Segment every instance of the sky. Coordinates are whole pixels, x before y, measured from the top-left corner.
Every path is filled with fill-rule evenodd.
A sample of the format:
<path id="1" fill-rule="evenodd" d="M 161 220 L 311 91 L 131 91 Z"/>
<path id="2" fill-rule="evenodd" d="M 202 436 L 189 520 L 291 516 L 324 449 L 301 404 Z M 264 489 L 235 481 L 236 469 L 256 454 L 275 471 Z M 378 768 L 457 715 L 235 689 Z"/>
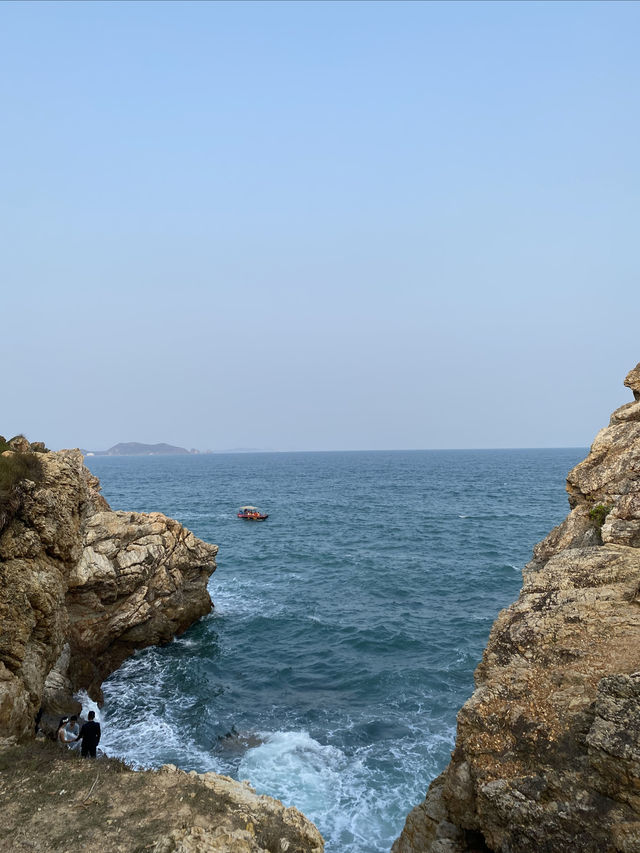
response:
<path id="1" fill-rule="evenodd" d="M 640 3 L 332 2 L 1 3 L 0 10 L 0 433 L 45 441 L 50 448 L 105 449 L 119 441 L 162 442 L 203 449 L 323 450 L 587 446 L 615 408 L 632 399 L 623 377 L 640 360 L 639 201 Z"/>

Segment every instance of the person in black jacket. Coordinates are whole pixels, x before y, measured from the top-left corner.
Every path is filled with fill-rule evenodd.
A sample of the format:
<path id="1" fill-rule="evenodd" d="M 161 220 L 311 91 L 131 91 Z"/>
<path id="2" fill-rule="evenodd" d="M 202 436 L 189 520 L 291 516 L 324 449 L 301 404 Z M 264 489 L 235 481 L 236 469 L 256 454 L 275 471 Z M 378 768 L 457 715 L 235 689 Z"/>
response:
<path id="1" fill-rule="evenodd" d="M 78 739 L 82 741 L 81 750 L 82 757 L 96 757 L 96 749 L 100 740 L 101 732 L 100 724 L 95 721 L 95 711 L 88 711 L 88 721 L 82 725 Z"/>

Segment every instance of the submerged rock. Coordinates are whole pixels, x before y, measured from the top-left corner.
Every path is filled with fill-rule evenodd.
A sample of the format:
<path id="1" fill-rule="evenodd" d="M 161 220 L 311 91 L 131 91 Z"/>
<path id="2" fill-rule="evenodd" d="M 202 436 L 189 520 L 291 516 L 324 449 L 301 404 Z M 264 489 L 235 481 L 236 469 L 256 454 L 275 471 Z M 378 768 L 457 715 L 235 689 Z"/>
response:
<path id="1" fill-rule="evenodd" d="M 597 435 L 587 458 L 569 473 L 566 483 L 571 511 L 566 520 L 534 548 L 533 559 L 525 568 L 523 587 L 518 601 L 498 615 L 476 675 L 476 690 L 459 712 L 456 745 L 449 766 L 431 785 L 425 801 L 410 812 L 403 832 L 392 848 L 393 853 L 459 853 L 475 851 L 510 853 L 633 853 L 640 851 L 640 363 L 624 380 L 636 399 L 614 412 L 610 424 Z"/>

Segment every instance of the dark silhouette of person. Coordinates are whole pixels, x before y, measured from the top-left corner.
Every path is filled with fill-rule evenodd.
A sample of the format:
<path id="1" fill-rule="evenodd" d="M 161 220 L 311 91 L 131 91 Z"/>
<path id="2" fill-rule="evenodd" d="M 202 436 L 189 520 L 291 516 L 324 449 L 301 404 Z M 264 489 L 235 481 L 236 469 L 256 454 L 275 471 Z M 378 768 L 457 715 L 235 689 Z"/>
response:
<path id="1" fill-rule="evenodd" d="M 42 706 L 40 706 L 35 718 L 35 732 L 36 736 L 38 734 L 40 722 L 43 715 L 43 710 L 44 710 Z"/>
<path id="2" fill-rule="evenodd" d="M 95 711 L 88 711 L 88 721 L 82 725 L 78 739 L 82 741 L 81 748 L 81 753 L 82 757 L 96 757 L 96 749 L 101 737 L 101 731 L 100 724 L 95 721 Z"/>

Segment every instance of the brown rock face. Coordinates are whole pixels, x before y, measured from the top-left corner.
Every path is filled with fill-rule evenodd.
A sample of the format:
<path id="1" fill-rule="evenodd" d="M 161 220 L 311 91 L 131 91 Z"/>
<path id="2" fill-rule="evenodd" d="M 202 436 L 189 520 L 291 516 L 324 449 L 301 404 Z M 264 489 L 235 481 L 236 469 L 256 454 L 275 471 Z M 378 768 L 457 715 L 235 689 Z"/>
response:
<path id="1" fill-rule="evenodd" d="M 177 522 L 158 513 L 147 514 L 112 512 L 99 491 L 99 482 L 84 466 L 80 451 L 45 452 L 23 440 L 12 444 L 12 453 L 27 453 L 36 448 L 41 472 L 37 482 L 24 480 L 12 495 L 11 509 L 0 516 L 0 734 L 21 736 L 31 731 L 38 707 L 56 713 L 73 709 L 72 692 L 84 687 L 95 699 L 101 699 L 100 684 L 134 649 L 169 640 L 211 609 L 206 582 L 214 570 L 217 547 L 200 541 Z"/>
<path id="2" fill-rule="evenodd" d="M 634 395 L 635 401 L 640 400 L 640 364 L 631 370 L 624 381 L 624 385 L 630 388 Z"/>
<path id="3" fill-rule="evenodd" d="M 411 812 L 392 853 L 460 853 L 474 851 L 513 853 L 632 853 L 640 852 L 640 363 L 624 380 L 637 399 L 614 412 L 609 426 L 598 434 L 587 457 L 566 479 L 571 513 L 536 549 L 526 570 L 519 600 L 498 615 L 476 675 L 476 690 L 459 712 L 456 746 L 450 764 L 429 789 L 426 800 Z"/>

